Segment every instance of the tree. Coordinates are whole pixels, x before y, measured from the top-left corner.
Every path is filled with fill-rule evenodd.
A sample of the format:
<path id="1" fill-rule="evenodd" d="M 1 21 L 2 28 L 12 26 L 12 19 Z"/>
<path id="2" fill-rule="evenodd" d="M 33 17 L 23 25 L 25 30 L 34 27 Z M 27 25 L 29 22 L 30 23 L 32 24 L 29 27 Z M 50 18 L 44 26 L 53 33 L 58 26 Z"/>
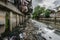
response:
<path id="1" fill-rule="evenodd" d="M 31 18 L 35 19 L 39 19 L 41 13 L 42 14 L 44 12 L 45 8 L 44 7 L 40 7 L 39 5 L 34 8 L 33 17 Z"/>
<path id="2" fill-rule="evenodd" d="M 45 14 L 44 14 L 46 18 L 49 18 L 50 16 L 51 11 L 48 9 L 46 9 L 45 12 Z"/>
<path id="3" fill-rule="evenodd" d="M 33 16 L 32 18 L 34 19 L 38 19 L 42 16 L 40 16 L 43 12 L 44 14 L 43 13 L 44 17 L 49 18 L 50 16 L 51 10 L 47 9 L 45 9 L 45 7 L 36 6 L 34 9 Z"/>

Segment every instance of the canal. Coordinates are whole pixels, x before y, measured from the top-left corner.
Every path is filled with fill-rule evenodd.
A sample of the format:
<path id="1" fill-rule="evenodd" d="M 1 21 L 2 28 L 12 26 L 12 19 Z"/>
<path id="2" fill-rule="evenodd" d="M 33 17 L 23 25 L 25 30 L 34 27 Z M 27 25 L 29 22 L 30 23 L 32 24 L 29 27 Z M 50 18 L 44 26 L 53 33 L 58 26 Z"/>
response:
<path id="1" fill-rule="evenodd" d="M 36 30 L 37 35 L 38 34 L 42 34 L 40 35 L 45 38 L 47 40 L 60 40 L 60 30 L 56 29 L 49 25 L 44 24 L 46 23 L 39 22 L 35 20 L 33 20 L 31 19 L 32 24 L 33 26 L 38 28 L 38 30 Z"/>

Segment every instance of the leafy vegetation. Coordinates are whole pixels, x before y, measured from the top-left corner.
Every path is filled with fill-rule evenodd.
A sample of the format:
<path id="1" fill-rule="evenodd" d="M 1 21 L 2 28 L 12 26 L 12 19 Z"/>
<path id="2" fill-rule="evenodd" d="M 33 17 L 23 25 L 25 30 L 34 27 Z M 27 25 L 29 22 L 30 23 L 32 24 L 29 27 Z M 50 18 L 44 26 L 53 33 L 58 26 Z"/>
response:
<path id="1" fill-rule="evenodd" d="M 5 24 L 5 31 L 6 32 L 2 33 L 2 37 L 9 36 L 10 30 L 10 23 L 9 16 L 9 12 L 7 12 L 5 18 L 6 18 L 5 21 L 6 21 Z"/>
<path id="2" fill-rule="evenodd" d="M 44 15 L 47 19 L 50 15 L 51 11 L 49 9 L 45 9 L 45 7 L 36 6 L 34 9 L 33 16 L 32 18 L 35 19 L 39 19 L 40 15 L 44 13 Z"/>
<path id="3" fill-rule="evenodd" d="M 51 11 L 48 9 L 46 10 L 45 11 L 45 17 L 47 18 L 51 17 L 50 16 Z"/>

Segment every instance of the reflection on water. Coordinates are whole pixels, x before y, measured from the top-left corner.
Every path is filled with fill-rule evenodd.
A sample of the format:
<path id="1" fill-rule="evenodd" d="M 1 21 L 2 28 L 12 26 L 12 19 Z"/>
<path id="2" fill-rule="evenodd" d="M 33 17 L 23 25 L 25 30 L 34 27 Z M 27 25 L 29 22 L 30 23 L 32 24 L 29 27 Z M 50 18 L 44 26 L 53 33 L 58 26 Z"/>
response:
<path id="1" fill-rule="evenodd" d="M 40 22 L 45 23 L 49 28 L 49 25 L 52 26 L 52 27 L 60 30 L 60 23 L 58 22 L 55 23 L 54 21 L 52 22 L 53 21 L 48 21 L 40 20 Z"/>
<path id="2" fill-rule="evenodd" d="M 38 21 L 32 20 L 32 23 L 33 23 L 34 27 L 38 27 L 39 28 L 39 30 L 37 30 L 37 33 L 41 33 L 41 35 L 48 40 L 60 40 L 60 36 L 58 35 L 55 32 L 57 30 L 55 28 L 52 28 L 52 26 L 50 26 L 50 24 L 42 23 L 42 22 L 38 22 Z M 49 26 L 50 28 L 47 28 Z M 51 29 L 53 29 L 51 30 Z M 40 30 L 41 29 L 41 30 Z"/>

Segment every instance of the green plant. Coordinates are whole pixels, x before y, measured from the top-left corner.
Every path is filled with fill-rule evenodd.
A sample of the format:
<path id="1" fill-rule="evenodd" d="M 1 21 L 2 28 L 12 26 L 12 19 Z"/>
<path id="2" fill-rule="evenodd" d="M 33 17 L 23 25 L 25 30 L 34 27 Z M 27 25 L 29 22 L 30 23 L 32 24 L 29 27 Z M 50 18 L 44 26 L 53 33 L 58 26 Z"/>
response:
<path id="1" fill-rule="evenodd" d="M 2 34 L 3 37 L 8 36 L 9 36 L 10 30 L 10 21 L 9 16 L 10 18 L 9 12 L 7 12 L 5 18 L 5 32 L 3 33 Z"/>
<path id="2" fill-rule="evenodd" d="M 36 6 L 34 9 L 34 11 L 32 15 L 34 16 L 31 18 L 35 19 L 39 19 L 40 15 L 40 14 L 44 13 L 45 9 L 44 7 Z"/>
<path id="3" fill-rule="evenodd" d="M 45 12 L 45 17 L 48 18 L 50 17 L 50 14 L 51 12 L 48 8 Z"/>

